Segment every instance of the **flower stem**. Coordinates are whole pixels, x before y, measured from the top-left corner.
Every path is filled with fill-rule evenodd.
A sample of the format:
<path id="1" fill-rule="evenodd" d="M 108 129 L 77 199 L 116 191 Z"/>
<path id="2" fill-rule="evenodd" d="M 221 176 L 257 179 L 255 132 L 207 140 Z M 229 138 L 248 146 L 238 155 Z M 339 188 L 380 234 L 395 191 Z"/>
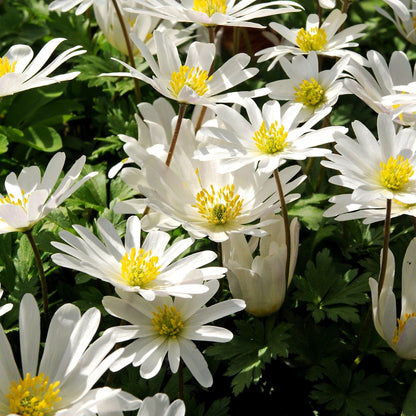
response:
<path id="1" fill-rule="evenodd" d="M 177 121 L 176 124 L 172 139 L 165 164 L 169 167 L 172 159 L 173 155 L 173 154 L 177 141 L 180 129 L 185 112 L 187 104 L 185 103 L 180 103 L 180 104 Z"/>
<path id="2" fill-rule="evenodd" d="M 40 253 L 38 249 L 31 230 L 25 231 L 25 233 L 29 241 L 33 251 L 39 274 L 41 286 L 43 306 L 44 311 L 47 322 L 49 319 L 48 294 L 47 284 Z"/>
<path id="3" fill-rule="evenodd" d="M 124 21 L 121 11 L 118 5 L 117 0 L 112 0 L 113 5 L 115 9 L 122 31 L 123 35 L 125 39 L 130 65 L 134 68 L 136 68 L 135 63 L 132 47 L 131 41 Z M 141 94 L 138 79 L 133 78 L 135 89 L 135 93 L 137 102 L 140 103 L 141 101 Z"/>
<path id="4" fill-rule="evenodd" d="M 285 231 L 285 238 L 287 250 L 286 267 L 285 273 L 286 283 L 286 288 L 287 288 L 289 280 L 290 257 L 291 253 L 291 246 L 290 225 L 288 215 L 287 207 L 285 201 L 283 190 L 279 175 L 277 167 L 273 172 L 273 176 L 274 176 L 277 187 L 278 192 L 281 206 L 281 210 L 283 218 Z"/>
<path id="5" fill-rule="evenodd" d="M 392 200 L 387 198 L 386 207 L 386 213 L 384 229 L 384 234 L 383 249 L 380 273 L 378 285 L 378 297 L 380 295 L 384 282 L 387 266 L 388 253 L 389 245 L 390 225 L 391 221 L 391 210 Z"/>

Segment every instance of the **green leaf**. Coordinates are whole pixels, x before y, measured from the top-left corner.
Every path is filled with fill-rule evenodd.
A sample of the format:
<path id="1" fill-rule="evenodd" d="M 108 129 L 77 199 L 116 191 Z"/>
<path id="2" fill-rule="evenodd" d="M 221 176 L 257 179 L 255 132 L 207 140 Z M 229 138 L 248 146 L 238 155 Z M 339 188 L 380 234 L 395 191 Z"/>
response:
<path id="1" fill-rule="evenodd" d="M 62 141 L 60 136 L 56 130 L 51 127 L 39 126 L 30 127 L 24 131 L 24 139 L 20 140 L 20 142 L 28 145 L 34 148 L 34 149 L 46 152 L 55 152 L 62 148 Z"/>
<path id="2" fill-rule="evenodd" d="M 401 415 L 402 416 L 416 416 L 416 380 L 415 380 L 410 387 L 408 391 L 403 405 L 403 409 Z"/>
<path id="3" fill-rule="evenodd" d="M 289 210 L 289 215 L 299 217 L 309 230 L 310 229 L 316 231 L 320 228 L 322 221 L 324 209 L 319 206 L 323 202 L 327 200 L 329 196 L 325 194 L 313 194 L 312 196 L 303 198 L 297 201 L 293 204 Z"/>
<path id="4" fill-rule="evenodd" d="M 0 134 L 0 154 L 5 153 L 8 151 L 8 143 L 7 136 L 3 134 Z"/>

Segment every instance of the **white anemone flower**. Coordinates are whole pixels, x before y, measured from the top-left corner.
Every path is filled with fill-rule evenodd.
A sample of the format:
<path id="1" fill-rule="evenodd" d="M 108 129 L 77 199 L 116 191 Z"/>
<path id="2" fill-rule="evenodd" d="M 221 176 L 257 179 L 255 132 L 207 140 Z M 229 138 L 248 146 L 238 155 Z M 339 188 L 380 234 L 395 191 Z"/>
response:
<path id="1" fill-rule="evenodd" d="M 395 200 L 403 204 L 416 204 L 416 176 L 413 171 L 416 166 L 416 131 L 410 128 L 402 129 L 396 132 L 394 123 L 387 114 L 380 113 L 377 120 L 378 140 L 367 127 L 358 121 L 353 122 L 352 126 L 356 136 L 356 140 L 342 134 L 335 135 L 336 142 L 335 149 L 337 153 L 326 155 L 327 160 L 320 162 L 323 166 L 340 171 L 341 175 L 331 177 L 329 181 L 334 184 L 352 189 L 352 200 L 361 203 L 371 203 L 378 199 Z"/>
<path id="2" fill-rule="evenodd" d="M 54 51 L 65 39 L 63 38 L 55 38 L 46 43 L 33 60 L 34 52 L 29 46 L 20 44 L 12 46 L 0 60 L 0 97 L 14 94 L 21 91 L 53 84 L 58 82 L 70 80 L 76 77 L 80 73 L 76 71 L 64 74 L 49 76 L 53 71 L 69 59 L 75 56 L 85 53 L 87 51 L 80 49 L 82 46 L 76 46 L 67 50 L 59 55 L 53 60 L 45 66 Z"/>
<path id="3" fill-rule="evenodd" d="M 1 306 L 0 309 L 0 316 L 4 315 L 5 314 L 10 311 L 13 307 L 13 304 L 9 303 L 6 304 Z M 5 290 L 1 289 L 1 285 L 0 284 L 0 299 L 3 295 L 4 291 Z"/>
<path id="4" fill-rule="evenodd" d="M 138 6 L 132 10 L 139 14 L 149 14 L 163 19 L 184 22 L 188 22 L 195 23 L 206 26 L 230 26 L 259 28 L 263 28 L 264 26 L 249 21 L 251 20 L 268 16 L 300 11 L 304 7 L 293 1 L 269 1 L 265 3 L 257 3 L 252 5 L 256 0 L 178 0 L 134 0 Z"/>
<path id="5" fill-rule="evenodd" d="M 92 389 L 94 385 L 120 355 L 122 351 L 110 353 L 116 343 L 109 333 L 91 343 L 100 323 L 100 311 L 95 308 L 88 309 L 81 317 L 80 309 L 71 304 L 66 304 L 57 310 L 50 323 L 40 362 L 38 358 L 40 346 L 40 315 L 36 301 L 31 294 L 25 294 L 21 301 L 19 315 L 20 359 L 22 372 L 17 368 L 10 343 L 0 325 L 0 378 L 2 388 L 0 394 L 0 413 L 4 415 L 23 415 L 42 414 L 63 416 L 108 415 L 122 416 L 124 411 L 137 409 L 142 401 L 123 391 L 106 387 Z"/>
<path id="6" fill-rule="evenodd" d="M 287 101 L 291 104 L 298 103 L 302 103 L 303 107 L 298 116 L 300 121 L 304 121 L 310 117 L 315 113 L 328 107 L 332 107 L 337 101 L 340 94 L 348 93 L 344 88 L 343 80 L 340 78 L 346 75 L 343 72 L 349 61 L 349 57 L 344 57 L 337 62 L 331 69 L 319 71 L 318 58 L 316 52 L 310 52 L 306 58 L 302 56 L 295 56 L 291 63 L 285 58 L 281 58 L 281 64 L 289 79 L 279 80 L 266 84 L 266 87 L 270 89 L 269 97 L 273 99 Z"/>
<path id="7" fill-rule="evenodd" d="M 249 54 L 241 53 L 233 56 L 211 75 L 208 74 L 215 57 L 215 45 L 208 43 L 194 42 L 190 45 L 184 65 L 182 65 L 178 51 L 172 39 L 166 33 L 155 30 L 154 35 L 158 63 L 147 46 L 133 34 L 130 36 L 155 75 L 150 78 L 124 62 L 115 59 L 130 71 L 128 72 L 101 74 L 101 76 L 130 76 L 147 83 L 164 96 L 182 103 L 198 105 L 214 104 L 218 102 L 236 102 L 244 96 L 252 97 L 267 94 L 268 90 L 264 88 L 252 91 L 225 93 L 221 93 L 243 82 L 257 74 L 259 70 L 255 68 L 245 68 L 250 62 Z"/>
<path id="8" fill-rule="evenodd" d="M 339 10 L 335 8 L 319 26 L 319 16 L 315 14 L 308 15 L 305 28 L 289 29 L 285 26 L 276 22 L 270 23 L 270 27 L 278 33 L 286 42 L 282 44 L 264 49 L 255 54 L 259 57 L 258 62 L 262 62 L 270 59 L 274 59 L 268 68 L 268 70 L 272 69 L 279 60 L 284 56 L 288 54 L 293 55 L 301 55 L 308 54 L 313 51 L 319 55 L 337 58 L 348 56 L 362 65 L 366 65 L 366 60 L 356 52 L 346 49 L 358 46 L 358 44 L 352 41 L 365 35 L 361 31 L 365 29 L 366 25 L 362 24 L 355 25 L 339 31 L 347 18 L 347 14 L 343 13 Z"/>
<path id="9" fill-rule="evenodd" d="M 59 185 L 51 195 L 61 173 L 65 160 L 65 155 L 62 151 L 52 157 L 48 164 L 42 178 L 40 170 L 37 166 L 25 167 L 17 177 L 15 173 L 10 173 L 5 179 L 6 196 L 0 195 L 0 234 L 16 231 L 26 232 L 30 230 L 42 219 L 61 204 L 73 193 L 89 179 L 95 176 L 98 172 L 93 172 L 83 177 L 81 180 L 77 181 L 86 160 L 85 156 L 80 157 L 62 179 Z"/>
<path id="10" fill-rule="evenodd" d="M 321 8 L 328 9 L 333 9 L 336 5 L 336 0 L 319 0 L 319 5 Z"/>
<path id="11" fill-rule="evenodd" d="M 396 303 L 396 298 L 393 291 L 395 270 L 395 262 L 393 254 L 389 251 L 388 255 L 387 268 L 383 286 L 378 296 L 378 282 L 372 278 L 368 279 L 371 291 L 373 319 L 376 330 L 379 334 L 397 354 L 400 357 L 404 359 L 416 359 L 416 282 L 415 278 L 416 270 L 416 239 L 414 238 L 410 243 L 405 254 L 402 267 L 401 304 L 400 318 L 397 320 Z"/>
<path id="12" fill-rule="evenodd" d="M 416 73 L 413 71 L 408 58 L 406 54 L 400 51 L 393 52 L 388 66 L 382 55 L 376 51 L 372 50 L 367 53 L 367 57 L 374 77 L 366 69 L 352 61 L 344 70 L 350 73 L 354 78 L 344 78 L 345 87 L 353 94 L 357 96 L 376 112 L 389 114 L 397 124 L 412 125 L 416 122 L 416 114 L 411 111 L 404 111 L 405 107 L 399 105 L 403 98 L 409 99 L 409 97 L 396 90 L 400 85 L 409 84 L 416 81 Z"/>
<path id="13" fill-rule="evenodd" d="M 169 396 L 163 393 L 158 393 L 153 396 L 145 398 L 142 403 L 137 416 L 185 416 L 185 404 L 181 399 L 177 399 L 171 403 L 169 401 Z"/>
<path id="14" fill-rule="evenodd" d="M 67 243 L 51 242 L 54 246 L 64 253 L 52 254 L 52 260 L 58 265 L 80 271 L 110 283 L 117 288 L 127 291 L 137 292 L 147 300 L 152 300 L 157 296 L 163 296 L 172 295 L 186 297 L 206 291 L 206 287 L 202 284 L 205 280 L 221 278 L 225 272 L 225 268 L 217 267 L 200 268 L 212 261 L 217 257 L 213 251 L 201 251 L 174 261 L 179 256 L 192 245 L 193 240 L 189 238 L 178 241 L 167 248 L 170 238 L 170 234 L 160 231 L 151 231 L 141 244 L 141 225 L 138 217 L 132 216 L 127 219 L 125 243 L 122 242 L 113 225 L 107 219 L 99 218 L 97 222 L 97 227 L 103 242 L 87 229 L 78 225 L 73 226 L 80 237 L 64 230 L 58 234 Z"/>
<path id="15" fill-rule="evenodd" d="M 260 235 L 265 233 L 258 229 L 263 224 L 254 222 L 267 212 L 276 212 L 280 210 L 280 205 L 275 180 L 267 173 L 256 172 L 252 166 L 221 174 L 218 161 L 199 161 L 188 157 L 177 148 L 177 161 L 178 171 L 166 166 L 164 162 L 154 157 L 149 157 L 143 164 L 141 170 L 135 169 L 123 169 L 121 177 L 127 184 L 133 188 L 137 186 L 140 193 L 146 197 L 150 208 L 161 212 L 178 222 L 195 238 L 202 238 L 206 236 L 216 242 L 225 241 L 230 233 L 235 232 Z M 290 166 L 279 173 L 287 203 L 298 198 L 298 194 L 287 195 L 304 180 L 305 176 L 296 179 L 292 179 L 300 170 L 300 166 Z"/>
<path id="16" fill-rule="evenodd" d="M 77 6 L 76 15 L 79 15 L 85 12 L 96 0 L 54 0 L 49 4 L 48 9 L 51 11 L 59 11 L 66 12 L 72 9 Z"/>
<path id="17" fill-rule="evenodd" d="M 330 107 L 313 115 L 307 122 L 300 126 L 296 119 L 302 108 L 301 102 L 282 110 L 278 101 L 268 101 L 260 110 L 252 99 L 246 99 L 243 103 L 248 115 L 248 121 L 235 109 L 222 105 L 216 105 L 216 115 L 225 128 L 213 127 L 202 127 L 197 134 L 213 138 L 217 141 L 199 148 L 195 156 L 199 160 L 221 160 L 219 171 L 224 172 L 231 171 L 253 163 L 258 163 L 257 171 L 271 173 L 287 160 L 303 160 L 309 157 L 323 156 L 331 150 L 315 147 L 333 141 L 333 135 L 336 131 L 346 133 L 347 129 L 340 127 L 328 127 L 317 130 L 312 130 L 313 126 L 330 113 Z"/>
<path id="18" fill-rule="evenodd" d="M 206 307 L 205 305 L 215 294 L 219 287 L 219 283 L 216 279 L 206 283 L 208 291 L 204 293 L 195 295 L 190 299 L 183 298 L 159 297 L 150 302 L 133 293 L 117 291 L 120 298 L 106 296 L 103 300 L 103 305 L 110 314 L 133 324 L 125 326 L 115 327 L 108 330 L 119 342 L 131 340 L 135 340 L 126 346 L 120 358 L 109 368 L 113 371 L 117 371 L 131 363 L 135 366 L 140 366 L 140 375 L 147 379 L 154 377 L 159 371 L 166 355 L 172 372 L 177 373 L 181 359 L 198 382 L 204 387 L 211 387 L 213 379 L 202 353 L 198 350 L 193 341 L 222 342 L 229 342 L 233 336 L 229 330 L 219 327 L 205 324 L 242 310 L 245 306 L 244 301 L 237 299 L 231 299 Z"/>
<path id="19" fill-rule="evenodd" d="M 391 7 L 393 12 L 393 16 L 383 9 L 379 7 L 375 8 L 380 14 L 389 20 L 394 23 L 399 33 L 408 41 L 413 44 L 416 44 L 416 32 L 415 28 L 416 10 L 416 0 L 383 0 L 387 5 Z"/>
<path id="20" fill-rule="evenodd" d="M 287 289 L 292 279 L 297 259 L 299 240 L 299 223 L 297 218 L 293 219 L 290 226 L 291 241 L 290 262 L 288 281 L 286 287 L 286 264 L 287 252 L 283 219 L 273 214 L 270 218 L 275 218 L 276 221 L 264 228 L 269 234 L 260 238 L 252 237 L 248 243 L 244 235 L 237 233 L 231 233 L 228 241 L 222 243 L 223 263 L 227 268 L 227 277 L 233 298 L 243 299 L 246 303 L 246 311 L 255 316 L 260 317 L 268 316 L 279 310 L 284 301 Z M 259 247 L 259 254 L 253 257 L 253 253 Z"/>

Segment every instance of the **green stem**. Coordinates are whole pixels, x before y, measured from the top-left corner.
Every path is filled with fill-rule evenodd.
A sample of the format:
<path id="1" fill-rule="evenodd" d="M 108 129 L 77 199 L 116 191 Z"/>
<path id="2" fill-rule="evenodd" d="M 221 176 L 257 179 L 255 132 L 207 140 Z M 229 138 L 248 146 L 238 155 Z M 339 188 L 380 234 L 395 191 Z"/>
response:
<path id="1" fill-rule="evenodd" d="M 44 313 L 47 321 L 49 321 L 48 293 L 46 277 L 44 271 L 40 253 L 38 249 L 31 230 L 29 230 L 25 232 L 26 237 L 27 236 L 33 251 L 39 274 L 41 286 L 42 297 Z"/>
<path id="2" fill-rule="evenodd" d="M 389 245 L 390 227 L 391 219 L 391 210 L 392 200 L 387 198 L 386 207 L 386 214 L 384 228 L 384 232 L 383 251 L 382 256 L 380 273 L 378 285 L 378 295 L 379 297 L 384 283 L 387 266 L 388 253 Z"/>

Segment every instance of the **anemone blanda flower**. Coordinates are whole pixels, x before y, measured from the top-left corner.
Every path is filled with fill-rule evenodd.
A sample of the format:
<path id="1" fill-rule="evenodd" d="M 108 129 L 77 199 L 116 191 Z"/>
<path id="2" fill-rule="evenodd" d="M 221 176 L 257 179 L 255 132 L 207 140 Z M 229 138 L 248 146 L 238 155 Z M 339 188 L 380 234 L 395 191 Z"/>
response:
<path id="1" fill-rule="evenodd" d="M 323 166 L 340 171 L 341 175 L 331 177 L 329 181 L 334 184 L 352 189 L 352 200 L 361 203 L 371 203 L 378 199 L 391 199 L 403 204 L 416 204 L 416 176 L 413 169 L 416 165 L 416 131 L 410 128 L 402 129 L 396 132 L 394 123 L 387 114 L 381 113 L 377 119 L 378 140 L 365 125 L 358 121 L 353 121 L 352 126 L 356 136 L 356 140 L 342 134 L 335 135 L 337 153 L 326 155 L 327 160 L 321 162 Z"/>
<path id="2" fill-rule="evenodd" d="M 183 401 L 179 399 L 177 399 L 171 403 L 169 401 L 169 396 L 163 393 L 158 393 L 151 397 L 146 397 L 143 401 L 138 412 L 137 416 L 185 416 L 185 405 Z"/>
<path id="3" fill-rule="evenodd" d="M 332 9 L 334 8 L 336 4 L 336 0 L 319 0 L 319 6 L 325 9 Z"/>
<path id="4" fill-rule="evenodd" d="M 0 308 L 0 316 L 4 315 L 6 313 L 12 309 L 14 304 L 8 303 L 3 305 Z M 5 290 L 1 289 L 1 285 L 0 284 L 0 299 L 3 295 L 4 291 Z"/>
<path id="5" fill-rule="evenodd" d="M 376 330 L 379 334 L 397 354 L 400 357 L 404 359 L 416 359 L 416 280 L 414 279 L 416 272 L 416 239 L 414 238 L 410 243 L 406 251 L 402 267 L 401 305 L 400 318 L 397 320 L 396 303 L 396 298 L 393 291 L 395 270 L 395 263 L 393 254 L 389 250 L 387 265 L 387 269 L 383 286 L 378 296 L 378 282 L 372 278 L 368 279 L 371 291 L 373 319 Z"/>
<path id="6" fill-rule="evenodd" d="M 53 0 L 48 7 L 50 11 L 61 11 L 66 12 L 77 6 L 78 6 L 75 13 L 79 15 L 85 12 L 96 0 Z"/>
<path id="7" fill-rule="evenodd" d="M 221 160 L 219 171 L 224 172 L 238 169 L 249 164 L 258 163 L 257 168 L 259 172 L 272 172 L 287 160 L 302 160 L 308 157 L 322 156 L 331 150 L 315 147 L 333 141 L 333 134 L 337 131 L 346 133 L 347 129 L 340 127 L 329 127 L 316 130 L 312 130 L 313 126 L 330 113 L 330 107 L 317 113 L 301 126 L 298 126 L 297 117 L 302 108 L 301 102 L 282 110 L 278 101 L 269 101 L 260 110 L 252 99 L 246 99 L 243 104 L 247 111 L 249 120 L 247 120 L 235 109 L 222 105 L 216 105 L 216 115 L 225 128 L 213 127 L 203 127 L 197 134 L 217 139 L 214 143 L 201 146 L 196 153 L 195 157 L 201 160 Z"/>
<path id="8" fill-rule="evenodd" d="M 159 371 L 166 355 L 172 372 L 176 374 L 181 359 L 199 383 L 206 388 L 212 385 L 213 380 L 207 364 L 202 354 L 192 341 L 225 342 L 231 341 L 233 335 L 228 329 L 204 324 L 244 309 L 245 305 L 244 301 L 237 299 L 227 300 L 205 308 L 205 304 L 212 298 L 219 288 L 218 280 L 213 280 L 206 283 L 208 291 L 201 294 L 196 294 L 190 299 L 176 297 L 173 301 L 171 297 L 156 297 L 154 301 L 147 301 L 136 294 L 129 292 L 117 291 L 120 298 L 106 296 L 103 300 L 104 307 L 110 314 L 133 324 L 126 326 L 114 327 L 107 330 L 120 341 L 135 340 L 126 346 L 121 356 L 111 367 L 111 371 L 117 371 L 131 363 L 135 366 L 140 366 L 140 375 L 146 379 L 154 377 Z"/>
<path id="9" fill-rule="evenodd" d="M 188 0 L 134 0 L 139 6 L 131 10 L 141 14 L 149 14 L 163 19 L 181 22 L 191 22 L 206 26 L 240 26 L 258 28 L 263 28 L 264 26 L 249 21 L 254 19 L 278 14 L 301 11 L 302 6 L 293 1 L 269 1 L 266 3 L 259 3 L 252 5 L 255 0 Z"/>
<path id="10" fill-rule="evenodd" d="M 349 57 L 344 57 L 337 62 L 331 69 L 319 71 L 319 67 L 317 55 L 313 50 L 306 58 L 302 56 L 295 56 L 290 63 L 286 58 L 281 58 L 281 64 L 289 79 L 285 79 L 271 82 L 265 85 L 272 91 L 269 94 L 270 98 L 278 100 L 285 100 L 291 103 L 302 103 L 303 107 L 298 116 L 299 121 L 304 121 L 317 112 L 334 105 L 338 99 L 339 95 L 348 92 L 344 88 L 342 77 L 345 76 L 343 72 L 349 61 Z"/>
<path id="11" fill-rule="evenodd" d="M 87 51 L 80 49 L 82 46 L 76 46 L 63 52 L 45 66 L 54 51 L 65 39 L 63 38 L 55 38 L 46 43 L 35 57 L 32 49 L 29 46 L 20 44 L 12 46 L 0 60 L 0 97 L 14 94 L 21 91 L 53 84 L 58 82 L 70 80 L 76 77 L 80 73 L 76 71 L 64 74 L 48 76 L 58 67 L 72 57 L 85 53 Z"/>
<path id="12" fill-rule="evenodd" d="M 98 172 L 93 172 L 83 177 L 81 180 L 77 181 L 86 160 L 85 156 L 80 157 L 63 178 L 58 186 L 51 195 L 61 173 L 65 160 L 65 153 L 59 152 L 50 159 L 42 178 L 40 170 L 37 166 L 25 167 L 17 177 L 15 173 L 10 173 L 5 179 L 6 196 L 0 195 L 0 234 L 9 232 L 18 231 L 24 232 L 32 229 L 34 225 L 56 208 L 66 199 L 89 179 L 96 175 Z"/>
<path id="13" fill-rule="evenodd" d="M 365 102 L 371 108 L 378 113 L 386 113 L 394 117 L 394 121 L 400 124 L 413 124 L 416 120 L 416 115 L 412 112 L 404 112 L 402 106 L 399 110 L 400 104 L 395 103 L 387 104 L 388 98 L 396 97 L 399 101 L 403 96 L 401 92 L 396 91 L 395 87 L 416 81 L 416 76 L 405 53 L 398 51 L 393 52 L 388 66 L 382 55 L 376 51 L 372 50 L 367 53 L 368 61 L 374 76 L 360 65 L 352 61 L 344 70 L 351 74 L 354 78 L 345 78 L 344 81 L 345 88 Z M 395 116 L 398 111 L 401 111 L 401 115 Z"/>
<path id="14" fill-rule="evenodd" d="M 244 68 L 250 63 L 250 57 L 246 54 L 242 53 L 235 55 L 227 61 L 210 76 L 209 72 L 215 56 L 215 45 L 208 43 L 194 42 L 190 45 L 184 65 L 182 65 L 177 48 L 170 37 L 163 32 L 155 31 L 154 35 L 158 63 L 146 45 L 133 34 L 130 36 L 155 75 L 150 78 L 124 62 L 116 60 L 130 71 L 128 72 L 100 74 L 103 76 L 128 76 L 136 78 L 151 85 L 156 90 L 165 97 L 173 99 L 181 103 L 206 105 L 221 102 L 235 102 L 246 96 L 252 97 L 267 94 L 268 89 L 262 88 L 253 91 L 222 93 L 259 73 L 257 68 Z"/>
<path id="15" fill-rule="evenodd" d="M 22 372 L 18 369 L 11 347 L 2 327 L 0 325 L 0 380 L 2 387 L 0 398 L 0 413 L 6 415 L 24 415 L 41 414 L 65 416 L 106 415 L 111 412 L 116 416 L 122 416 L 124 411 L 137 409 L 141 401 L 123 391 L 106 387 L 92 389 L 95 384 L 120 355 L 122 351 L 109 354 L 116 343 L 109 333 L 91 343 L 100 323 L 100 311 L 95 308 L 88 309 L 82 316 L 78 308 L 71 304 L 66 304 L 58 309 L 51 320 L 43 350 L 42 357 L 39 364 L 38 356 L 40 347 L 40 317 L 37 304 L 32 294 L 25 294 L 21 301 L 19 317 L 20 353 Z"/>
<path id="16" fill-rule="evenodd" d="M 318 55 L 340 58 L 347 56 L 361 64 L 366 64 L 366 60 L 359 54 L 345 48 L 352 48 L 359 45 L 352 41 L 364 35 L 361 31 L 367 26 L 362 24 L 352 26 L 338 32 L 338 31 L 347 18 L 347 14 L 343 13 L 340 10 L 334 9 L 323 22 L 319 27 L 319 16 L 315 14 L 308 15 L 305 28 L 295 29 L 289 29 L 285 26 L 276 22 L 270 23 L 270 27 L 283 37 L 286 41 L 286 43 L 264 49 L 255 54 L 259 57 L 258 62 L 262 62 L 273 58 L 273 60 L 268 69 L 272 69 L 279 60 L 287 54 L 296 55 L 308 54 L 314 50 Z"/>
<path id="17" fill-rule="evenodd" d="M 202 284 L 206 280 L 219 278 L 223 276 L 225 269 L 220 267 L 201 267 L 213 261 L 217 256 L 213 251 L 201 251 L 174 261 L 180 255 L 194 243 L 191 238 L 183 239 L 174 243 L 167 248 L 170 238 L 170 234 L 160 231 L 152 231 L 141 243 L 141 226 L 139 218 L 134 216 L 127 219 L 125 243 L 123 244 L 114 227 L 109 221 L 100 217 L 97 222 L 97 227 L 103 242 L 87 229 L 76 224 L 74 228 L 81 237 L 76 236 L 66 231 L 59 232 L 60 237 L 67 243 L 51 242 L 54 246 L 64 253 L 52 254 L 52 260 L 58 265 L 80 271 L 110 283 L 116 287 L 124 290 L 136 292 L 148 300 L 153 300 L 157 296 L 175 295 L 190 298 L 192 294 L 204 292 L 207 288 Z"/>

